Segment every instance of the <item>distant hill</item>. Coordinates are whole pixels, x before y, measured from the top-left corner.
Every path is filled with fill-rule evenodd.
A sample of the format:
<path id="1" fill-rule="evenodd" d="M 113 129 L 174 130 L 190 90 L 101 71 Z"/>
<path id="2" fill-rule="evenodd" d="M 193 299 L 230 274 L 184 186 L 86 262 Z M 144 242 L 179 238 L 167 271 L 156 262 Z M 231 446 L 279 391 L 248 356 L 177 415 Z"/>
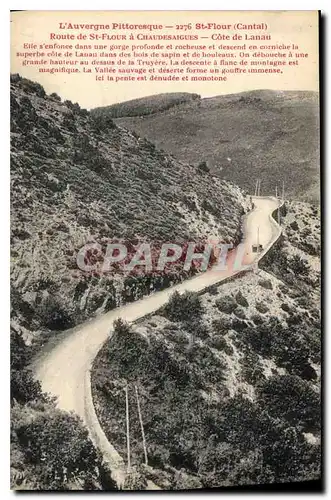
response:
<path id="1" fill-rule="evenodd" d="M 168 93 L 153 95 L 146 97 L 131 100 L 120 103 L 112 104 L 114 105 L 99 108 L 95 108 L 94 112 L 102 114 L 105 113 L 112 118 L 116 118 L 132 116 L 144 116 L 164 111 L 178 105 L 201 99 L 201 95 L 182 92 L 184 93 Z"/>
<path id="2" fill-rule="evenodd" d="M 196 164 L 206 160 L 212 171 L 222 178 L 227 179 L 250 191 L 254 190 L 256 178 L 260 176 L 262 193 L 270 194 L 275 192 L 275 186 L 285 181 L 286 194 L 291 197 L 296 197 L 309 201 L 319 200 L 319 131 L 318 94 L 313 92 L 256 90 L 247 92 L 201 99 L 192 94 L 192 98 L 167 109 L 163 106 L 166 94 L 158 95 L 101 108 L 91 111 L 97 114 L 106 113 L 115 118 L 117 124 L 123 126 L 152 141 L 160 148 L 186 162 Z M 146 109 L 153 109 L 146 115 Z M 169 94 L 169 106 L 172 101 Z"/>

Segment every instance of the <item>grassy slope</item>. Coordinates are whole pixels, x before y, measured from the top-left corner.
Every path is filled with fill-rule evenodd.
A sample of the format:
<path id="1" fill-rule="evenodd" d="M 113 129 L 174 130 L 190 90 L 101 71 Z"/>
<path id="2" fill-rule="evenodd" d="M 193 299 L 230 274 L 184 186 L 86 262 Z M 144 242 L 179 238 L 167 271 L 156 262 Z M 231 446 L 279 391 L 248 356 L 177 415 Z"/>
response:
<path id="1" fill-rule="evenodd" d="M 319 152 L 318 127 L 318 95 L 312 92 L 282 92 L 258 90 L 244 93 L 193 100 L 162 112 L 154 113 L 148 116 L 133 116 L 136 112 L 134 103 L 130 103 L 128 115 L 117 119 L 117 123 L 130 129 L 154 142 L 159 147 L 181 159 L 194 164 L 206 161 L 221 178 L 227 179 L 253 192 L 257 176 L 262 179 L 262 193 L 274 193 L 276 184 L 280 185 L 284 179 L 288 198 L 295 195 L 315 202 L 318 198 L 319 185 L 318 176 Z"/>
<path id="2" fill-rule="evenodd" d="M 124 381 L 129 380 L 131 404 L 131 434 L 134 463 L 141 464 L 144 459 L 134 396 L 134 384 L 139 387 L 150 465 L 155 471 L 148 473 L 164 488 L 189 488 L 304 480 L 319 478 L 320 436 L 319 396 L 320 376 L 319 270 L 319 237 L 318 214 L 313 206 L 291 203 L 284 221 L 284 236 L 271 259 L 266 259 L 258 275 L 252 274 L 217 287 L 202 295 L 200 312 L 196 302 L 186 318 L 161 312 L 139 323 L 127 334 L 119 333 L 100 352 L 94 365 L 93 380 L 94 399 L 99 417 L 109 438 L 125 458 L 125 411 L 123 393 Z M 309 246 L 302 250 L 308 228 L 311 232 Z M 292 228 L 294 215 L 298 224 Z M 300 256 L 299 265 L 294 255 Z M 183 303 L 179 311 L 186 310 Z"/>
<path id="3" fill-rule="evenodd" d="M 140 98 L 115 104 L 110 106 L 97 108 L 94 109 L 94 113 L 101 114 L 105 113 L 113 118 L 117 118 L 129 116 L 139 116 L 148 115 L 164 111 L 178 105 L 192 101 L 200 98 L 199 94 L 193 94 L 182 92 L 184 93 L 169 93 L 154 95 L 147 97 Z"/>
<path id="4" fill-rule="evenodd" d="M 148 290 L 166 285 L 152 282 L 129 285 L 125 289 L 123 275 L 106 277 L 85 276 L 77 270 L 76 257 L 78 250 L 88 241 L 104 242 L 109 239 L 173 241 L 178 242 L 203 240 L 212 233 L 225 240 L 237 241 L 240 235 L 240 221 L 245 197 L 239 188 L 216 179 L 156 149 L 152 143 L 114 125 L 111 119 L 94 119 L 88 112 L 69 102 L 63 103 L 55 96 L 47 96 L 41 86 L 14 76 L 11 84 L 12 140 L 11 174 L 12 278 L 12 299 L 14 320 L 23 327 L 24 334 L 44 328 L 65 329 L 93 314 L 107 310 L 122 302 L 127 296 L 131 301 L 139 297 Z M 182 276 L 174 275 L 173 280 L 180 280 Z"/>

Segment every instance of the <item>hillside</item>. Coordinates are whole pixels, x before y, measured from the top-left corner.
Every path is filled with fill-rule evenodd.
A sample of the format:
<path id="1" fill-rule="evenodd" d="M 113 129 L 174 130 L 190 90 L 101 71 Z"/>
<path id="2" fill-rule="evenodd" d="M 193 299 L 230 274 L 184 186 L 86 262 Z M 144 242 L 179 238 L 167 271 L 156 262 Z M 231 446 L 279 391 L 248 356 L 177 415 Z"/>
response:
<path id="1" fill-rule="evenodd" d="M 132 116 L 143 116 L 161 112 L 179 105 L 193 101 L 202 98 L 197 94 L 184 93 L 169 93 L 153 95 L 152 96 L 135 99 L 121 103 L 114 104 L 104 108 L 96 108 L 103 113 L 107 113 L 111 118 L 118 118 Z"/>
<path id="2" fill-rule="evenodd" d="M 25 339 L 31 340 L 33 332 L 47 332 L 67 329 L 97 313 L 101 313 L 185 278 L 187 273 L 176 270 L 165 279 L 157 275 L 126 277 L 121 270 L 107 274 L 80 271 L 76 261 L 78 251 L 88 242 L 99 242 L 104 253 L 106 243 L 119 240 L 130 244 L 132 249 L 140 242 L 202 242 L 213 236 L 225 241 L 239 242 L 241 232 L 241 217 L 246 202 L 241 189 L 227 182 L 218 180 L 207 172 L 184 163 L 157 149 L 151 142 L 115 125 L 111 119 L 93 117 L 76 103 L 64 102 L 55 94 L 48 96 L 40 85 L 13 74 L 11 81 L 11 205 L 12 317 L 14 327 L 23 333 Z"/>
<path id="3" fill-rule="evenodd" d="M 143 99 L 123 103 L 120 109 L 121 117 L 116 119 L 116 123 L 129 129 L 150 140 L 168 153 L 175 155 L 180 160 L 197 165 L 205 161 L 215 174 L 253 192 L 257 178 L 261 178 L 261 194 L 273 194 L 277 183 L 279 188 L 285 180 L 287 198 L 298 197 L 308 201 L 317 201 L 319 197 L 319 129 L 318 94 L 311 92 L 301 92 L 256 90 L 237 94 L 225 95 L 201 99 L 196 98 L 165 110 L 155 111 L 155 103 L 158 96 L 145 97 L 146 107 L 153 98 L 154 107 L 152 115 L 136 116 L 144 107 Z M 118 104 L 92 110 L 94 114 L 117 117 L 119 109 Z M 163 94 L 159 99 L 160 103 L 165 99 Z"/>
<path id="4" fill-rule="evenodd" d="M 123 390 L 128 381 L 129 387 L 132 462 L 143 477 L 152 479 L 164 489 L 179 489 L 304 481 L 320 478 L 320 410 L 320 366 L 321 358 L 319 296 L 320 273 L 319 264 L 320 239 L 319 216 L 316 207 L 302 203 L 291 203 L 286 206 L 286 215 L 282 221 L 284 232 L 278 244 L 262 262 L 258 273 L 251 272 L 228 283 L 215 286 L 199 296 L 195 294 L 173 295 L 168 304 L 155 314 L 132 325 L 117 323 L 114 335 L 99 353 L 92 374 L 94 400 L 99 418 L 108 437 L 126 460 L 125 405 Z M 143 466 L 144 457 L 135 394 L 135 385 L 138 390 L 147 443 L 148 467 Z"/>

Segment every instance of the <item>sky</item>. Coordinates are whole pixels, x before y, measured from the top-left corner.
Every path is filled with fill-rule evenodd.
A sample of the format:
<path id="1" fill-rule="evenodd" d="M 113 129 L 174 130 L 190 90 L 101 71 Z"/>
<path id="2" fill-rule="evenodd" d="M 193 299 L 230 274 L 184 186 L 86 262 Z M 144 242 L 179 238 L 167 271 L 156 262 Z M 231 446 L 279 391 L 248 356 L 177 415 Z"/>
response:
<path id="1" fill-rule="evenodd" d="M 172 92 L 191 92 L 206 97 L 258 89 L 285 90 L 318 90 L 318 11 L 142 11 L 25 11 L 11 13 L 11 72 L 19 74 L 43 85 L 47 93 L 57 92 L 63 99 L 69 99 L 88 109 L 159 93 Z M 116 82 L 97 81 L 94 74 L 39 73 L 39 66 L 22 66 L 22 60 L 16 56 L 18 51 L 23 52 L 23 43 L 54 43 L 50 38 L 50 33 L 71 33 L 77 35 L 80 31 L 59 29 L 59 23 L 70 23 L 84 24 L 102 24 L 121 23 L 138 24 L 142 23 L 171 25 L 192 23 L 194 29 L 196 23 L 215 23 L 221 25 L 232 25 L 239 22 L 245 24 L 266 23 L 273 41 L 259 42 L 268 44 L 283 43 L 287 45 L 294 43 L 300 46 L 300 52 L 308 53 L 309 57 L 300 61 L 300 65 L 282 74 L 248 75 L 230 75 L 227 82 L 192 82 L 188 81 L 170 82 Z M 204 32 L 191 29 L 188 33 L 202 35 L 216 33 L 226 33 L 233 35 L 236 31 L 228 31 L 220 29 Z M 170 42 L 171 43 L 193 43 L 238 44 L 243 42 L 220 41 L 214 42 L 198 40 L 200 41 Z M 77 41 L 58 40 L 59 43 L 76 45 Z M 158 41 L 128 42 L 129 43 L 154 44 Z M 118 34 L 129 33 L 123 29 L 111 32 Z M 165 29 L 164 33 L 176 33 L 174 29 Z M 87 34 L 105 32 L 99 32 L 88 30 Z M 81 43 L 102 43 L 86 41 Z M 113 41 L 108 43 L 128 43 Z M 161 41 L 162 44 L 170 43 Z"/>

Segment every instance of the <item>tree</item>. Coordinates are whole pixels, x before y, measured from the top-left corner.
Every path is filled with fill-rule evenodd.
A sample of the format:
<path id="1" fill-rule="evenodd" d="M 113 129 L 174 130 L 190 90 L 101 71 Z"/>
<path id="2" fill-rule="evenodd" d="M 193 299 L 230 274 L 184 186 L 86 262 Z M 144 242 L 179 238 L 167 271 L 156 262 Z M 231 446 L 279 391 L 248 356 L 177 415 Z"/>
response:
<path id="1" fill-rule="evenodd" d="M 87 429 L 83 426 L 79 417 L 75 415 L 66 413 L 52 407 L 48 412 L 38 413 L 16 428 L 16 435 L 25 455 L 27 462 L 38 467 L 41 481 L 48 489 L 51 484 L 53 489 L 62 489 L 71 481 L 79 477 L 83 478 L 88 476 L 90 481 L 98 478 L 98 467 L 100 463 L 100 457 L 89 438 Z"/>
<path id="2" fill-rule="evenodd" d="M 31 401 L 35 401 L 40 400 L 47 401 L 47 396 L 42 393 L 40 382 L 33 379 L 32 373 L 27 369 L 26 368 L 19 370 L 11 370 L 11 402 L 15 401 L 23 404 L 27 403 Z"/>

